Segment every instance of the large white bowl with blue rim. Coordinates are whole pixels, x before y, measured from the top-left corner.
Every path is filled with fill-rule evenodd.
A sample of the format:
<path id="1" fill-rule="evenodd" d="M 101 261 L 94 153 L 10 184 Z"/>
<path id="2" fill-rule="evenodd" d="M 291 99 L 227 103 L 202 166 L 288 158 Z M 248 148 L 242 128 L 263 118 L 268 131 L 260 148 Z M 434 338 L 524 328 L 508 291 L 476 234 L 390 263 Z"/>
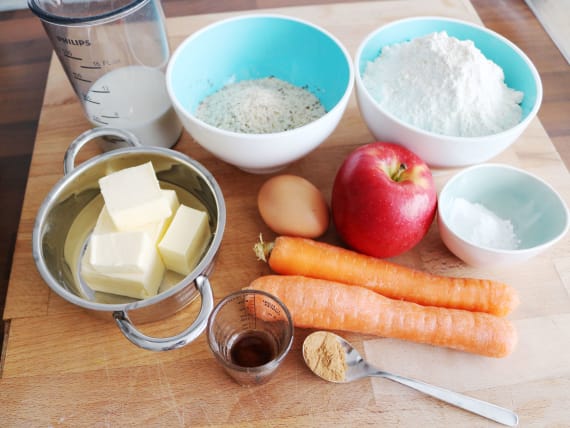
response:
<path id="1" fill-rule="evenodd" d="M 565 236 L 569 227 L 569 212 L 565 202 L 557 191 L 539 177 L 519 168 L 507 165 L 488 163 L 469 167 L 457 173 L 445 184 L 438 196 L 438 226 L 441 238 L 450 251 L 469 265 L 480 267 L 487 267 L 520 263 L 538 255 L 551 247 Z M 477 243 L 451 219 L 453 203 L 456 198 L 461 198 L 473 204 L 480 204 L 503 220 L 508 220 L 512 224 L 514 233 L 519 242 L 516 249 L 501 249 L 483 245 Z"/>
<path id="2" fill-rule="evenodd" d="M 479 25 L 451 18 L 437 17 L 415 17 L 391 22 L 371 32 L 361 43 L 355 56 L 356 94 L 360 111 L 366 124 L 376 139 L 398 143 L 413 151 L 432 167 L 456 167 L 470 165 L 487 161 L 498 155 L 516 141 L 536 115 L 541 105 L 543 93 L 540 77 L 534 65 L 521 49 L 499 34 Z M 482 137 L 463 137 L 447 136 L 427 131 L 407 123 L 381 107 L 369 92 L 363 82 L 363 77 L 367 64 L 377 58 L 385 46 L 407 41 L 436 32 L 446 31 L 449 36 L 462 40 L 471 40 L 486 58 L 494 62 L 503 69 L 506 86 L 524 93 L 522 104 L 522 119 L 518 124 L 502 132 Z"/>
<path id="3" fill-rule="evenodd" d="M 214 23 L 192 34 L 176 49 L 168 65 L 166 77 L 168 93 L 185 128 L 197 143 L 222 160 L 249 172 L 258 173 L 268 173 L 276 171 L 305 156 L 325 141 L 337 126 L 345 110 L 353 87 L 354 77 L 352 60 L 343 45 L 329 32 L 308 22 L 285 16 L 270 14 L 248 14 Z M 214 127 L 197 118 L 195 114 L 198 106 L 204 98 L 219 90 L 228 83 L 270 77 L 275 77 L 312 92 L 320 101 L 326 111 L 325 115 L 301 127 L 287 131 L 263 134 L 251 134 L 228 131 Z"/>

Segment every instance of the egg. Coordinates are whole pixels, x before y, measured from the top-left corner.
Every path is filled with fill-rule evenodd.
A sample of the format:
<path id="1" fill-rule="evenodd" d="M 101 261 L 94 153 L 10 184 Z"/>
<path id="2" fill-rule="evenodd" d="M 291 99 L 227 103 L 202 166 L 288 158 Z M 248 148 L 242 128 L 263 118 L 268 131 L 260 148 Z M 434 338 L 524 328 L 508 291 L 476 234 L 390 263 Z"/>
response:
<path id="1" fill-rule="evenodd" d="M 330 217 L 328 205 L 323 195 L 318 188 L 305 178 L 293 175 L 286 174 L 272 177 L 263 184 L 258 193 L 257 203 L 259 212 L 263 220 L 271 230 L 280 235 L 285 235 L 309 238 L 315 238 L 324 234 L 329 225 Z"/>

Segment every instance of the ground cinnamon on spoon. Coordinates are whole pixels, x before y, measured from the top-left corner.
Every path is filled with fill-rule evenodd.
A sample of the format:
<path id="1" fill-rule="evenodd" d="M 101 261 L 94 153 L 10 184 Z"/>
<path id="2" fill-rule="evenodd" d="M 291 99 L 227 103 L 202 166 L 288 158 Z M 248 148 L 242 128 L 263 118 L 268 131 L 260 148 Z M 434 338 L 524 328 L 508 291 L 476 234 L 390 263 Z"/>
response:
<path id="1" fill-rule="evenodd" d="M 347 367 L 346 362 L 345 351 L 334 334 L 322 331 L 313 333 L 306 338 L 303 345 L 303 354 L 305 361 L 309 367 L 314 373 L 328 381 L 339 382 L 345 380 Z"/>

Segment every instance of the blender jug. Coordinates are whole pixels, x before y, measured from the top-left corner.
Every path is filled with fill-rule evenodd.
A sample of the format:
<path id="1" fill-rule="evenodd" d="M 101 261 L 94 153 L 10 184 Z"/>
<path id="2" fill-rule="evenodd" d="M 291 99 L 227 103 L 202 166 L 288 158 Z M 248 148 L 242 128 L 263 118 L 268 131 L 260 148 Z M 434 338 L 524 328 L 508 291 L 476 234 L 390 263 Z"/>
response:
<path id="1" fill-rule="evenodd" d="M 164 73 L 170 55 L 163 11 L 159 0 L 28 0 L 28 5 L 32 12 L 39 17 L 70 82 L 83 107 L 86 116 L 94 126 L 109 127 L 129 130 L 134 133 L 145 146 L 171 147 L 176 143 L 182 131 L 182 126 L 172 106 L 167 92 Z"/>

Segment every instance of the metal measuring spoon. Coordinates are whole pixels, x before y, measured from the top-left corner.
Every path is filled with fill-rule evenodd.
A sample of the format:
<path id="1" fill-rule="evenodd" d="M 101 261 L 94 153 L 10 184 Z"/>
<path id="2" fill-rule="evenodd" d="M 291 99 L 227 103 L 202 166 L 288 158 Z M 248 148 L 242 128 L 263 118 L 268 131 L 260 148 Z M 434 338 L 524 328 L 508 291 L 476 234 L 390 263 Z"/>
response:
<path id="1" fill-rule="evenodd" d="M 518 415 L 510 410 L 495 405 L 417 380 L 393 374 L 379 369 L 366 362 L 355 348 L 343 338 L 335 334 L 327 332 L 314 332 L 306 338 L 303 345 L 303 355 L 305 362 L 311 371 L 327 381 L 338 383 L 348 383 L 366 377 L 382 377 L 400 383 L 438 399 L 463 409 L 508 426 L 518 426 Z M 311 337 L 318 334 L 325 334 L 335 338 L 341 346 L 340 354 L 344 351 L 345 362 L 344 369 L 344 377 L 337 372 L 330 375 L 315 367 L 315 361 L 310 358 L 307 346 Z M 331 358 L 330 353 L 326 358 Z"/>

